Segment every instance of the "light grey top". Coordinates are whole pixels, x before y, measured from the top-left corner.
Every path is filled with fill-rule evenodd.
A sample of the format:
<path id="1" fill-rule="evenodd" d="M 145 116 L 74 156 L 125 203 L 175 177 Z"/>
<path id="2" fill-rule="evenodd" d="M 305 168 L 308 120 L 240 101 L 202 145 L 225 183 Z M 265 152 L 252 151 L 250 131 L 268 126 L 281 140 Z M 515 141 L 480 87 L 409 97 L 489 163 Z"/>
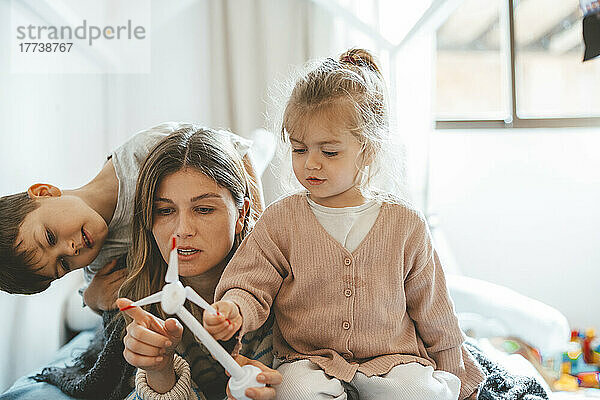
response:
<path id="1" fill-rule="evenodd" d="M 102 248 L 94 261 L 88 266 L 84 268 L 84 274 L 86 286 L 100 269 L 109 262 L 126 254 L 130 247 L 131 243 L 130 231 L 132 222 L 133 203 L 137 180 L 142 164 L 152 148 L 161 140 L 176 130 L 188 126 L 194 126 L 194 124 L 179 122 L 167 122 L 137 133 L 110 154 L 119 184 L 117 203 L 113 216 L 108 226 L 108 233 Z M 228 131 L 217 131 L 222 135 L 224 140 L 228 140 L 242 157 L 249 151 L 252 142 Z"/>

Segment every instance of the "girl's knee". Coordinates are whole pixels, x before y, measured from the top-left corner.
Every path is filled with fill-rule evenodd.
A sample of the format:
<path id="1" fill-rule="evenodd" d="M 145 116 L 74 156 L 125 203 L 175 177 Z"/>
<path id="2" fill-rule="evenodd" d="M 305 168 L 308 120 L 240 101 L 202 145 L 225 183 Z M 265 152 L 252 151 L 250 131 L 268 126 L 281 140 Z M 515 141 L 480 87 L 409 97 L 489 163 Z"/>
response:
<path id="1" fill-rule="evenodd" d="M 431 367 L 428 367 L 421 376 L 414 379 L 407 380 L 402 383 L 402 390 L 410 393 L 414 395 L 413 399 L 428 399 L 451 400 L 457 400 L 460 390 L 460 380 L 453 374 L 443 371 L 433 371 Z"/>
<path id="2" fill-rule="evenodd" d="M 337 379 L 329 377 L 318 367 L 306 359 L 301 361 L 289 362 L 280 365 L 277 369 L 282 375 L 282 383 L 276 386 L 276 398 L 283 400 L 345 400 L 346 396 L 341 382 Z"/>
<path id="3" fill-rule="evenodd" d="M 395 398 L 402 399 L 406 398 L 413 399 L 424 399 L 457 400 L 460 389 L 460 380 L 453 374 L 443 371 L 434 371 L 430 365 L 426 367 L 416 363 L 411 363 L 395 367 L 385 376 L 381 378 L 383 380 L 378 384 L 390 388 L 390 391 L 398 393 Z"/>

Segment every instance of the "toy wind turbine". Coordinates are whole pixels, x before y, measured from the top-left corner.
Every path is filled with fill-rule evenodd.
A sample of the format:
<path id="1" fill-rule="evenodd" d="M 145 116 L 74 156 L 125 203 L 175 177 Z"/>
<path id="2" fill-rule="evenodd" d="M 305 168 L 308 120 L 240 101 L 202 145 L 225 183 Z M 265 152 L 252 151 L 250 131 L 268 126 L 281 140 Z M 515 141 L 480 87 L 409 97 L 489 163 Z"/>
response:
<path id="1" fill-rule="evenodd" d="M 231 393 L 237 400 L 250 400 L 245 394 L 245 390 L 250 387 L 262 387 L 266 385 L 257 382 L 256 377 L 262 371 L 255 366 L 250 365 L 240 366 L 231 356 L 205 329 L 202 325 L 184 306 L 184 301 L 189 300 L 210 313 L 217 314 L 216 310 L 189 286 L 184 287 L 179 280 L 178 263 L 178 255 L 175 236 L 173 238 L 168 267 L 165 278 L 166 284 L 161 291 L 135 302 L 121 310 L 160 302 L 165 313 L 177 315 L 181 320 L 195 335 L 209 351 L 214 359 L 218 361 L 231 376 L 228 385 Z"/>

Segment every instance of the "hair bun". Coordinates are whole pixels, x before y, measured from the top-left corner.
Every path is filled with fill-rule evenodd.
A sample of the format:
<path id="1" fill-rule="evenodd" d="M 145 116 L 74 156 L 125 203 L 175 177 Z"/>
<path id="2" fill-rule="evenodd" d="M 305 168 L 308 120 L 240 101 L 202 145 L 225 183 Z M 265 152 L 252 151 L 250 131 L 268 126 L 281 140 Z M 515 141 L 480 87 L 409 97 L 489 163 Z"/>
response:
<path id="1" fill-rule="evenodd" d="M 357 48 L 353 48 L 348 50 L 341 55 L 339 59 L 341 63 L 364 67 L 367 67 L 376 72 L 380 74 L 381 73 L 373 56 L 371 53 L 364 49 Z"/>

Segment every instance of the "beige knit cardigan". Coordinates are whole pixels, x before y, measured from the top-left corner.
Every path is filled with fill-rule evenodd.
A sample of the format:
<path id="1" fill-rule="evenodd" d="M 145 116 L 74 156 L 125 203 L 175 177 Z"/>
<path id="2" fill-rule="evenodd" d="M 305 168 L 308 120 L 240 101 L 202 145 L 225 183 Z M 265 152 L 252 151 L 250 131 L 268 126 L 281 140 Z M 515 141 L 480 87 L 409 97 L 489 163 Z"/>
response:
<path id="1" fill-rule="evenodd" d="M 326 232 L 309 207 L 305 193 L 290 196 L 269 206 L 260 218 L 251 234 L 247 236 L 226 268 L 216 289 L 215 299 L 231 300 L 239 306 L 243 317 L 241 335 L 259 328 L 269 316 L 271 309 L 274 313 L 273 344 L 275 356 L 289 360 L 309 359 L 330 375 L 348 383 L 358 370 L 368 376 L 387 374 L 395 365 L 413 362 L 455 374 L 461 381 L 460 400 L 469 397 L 483 379 L 483 374 L 463 345 L 464 338 L 447 291 L 444 274 L 431 240 L 427 225 L 421 213 L 403 202 L 384 202 L 374 225 L 355 251 L 350 252 Z"/>

